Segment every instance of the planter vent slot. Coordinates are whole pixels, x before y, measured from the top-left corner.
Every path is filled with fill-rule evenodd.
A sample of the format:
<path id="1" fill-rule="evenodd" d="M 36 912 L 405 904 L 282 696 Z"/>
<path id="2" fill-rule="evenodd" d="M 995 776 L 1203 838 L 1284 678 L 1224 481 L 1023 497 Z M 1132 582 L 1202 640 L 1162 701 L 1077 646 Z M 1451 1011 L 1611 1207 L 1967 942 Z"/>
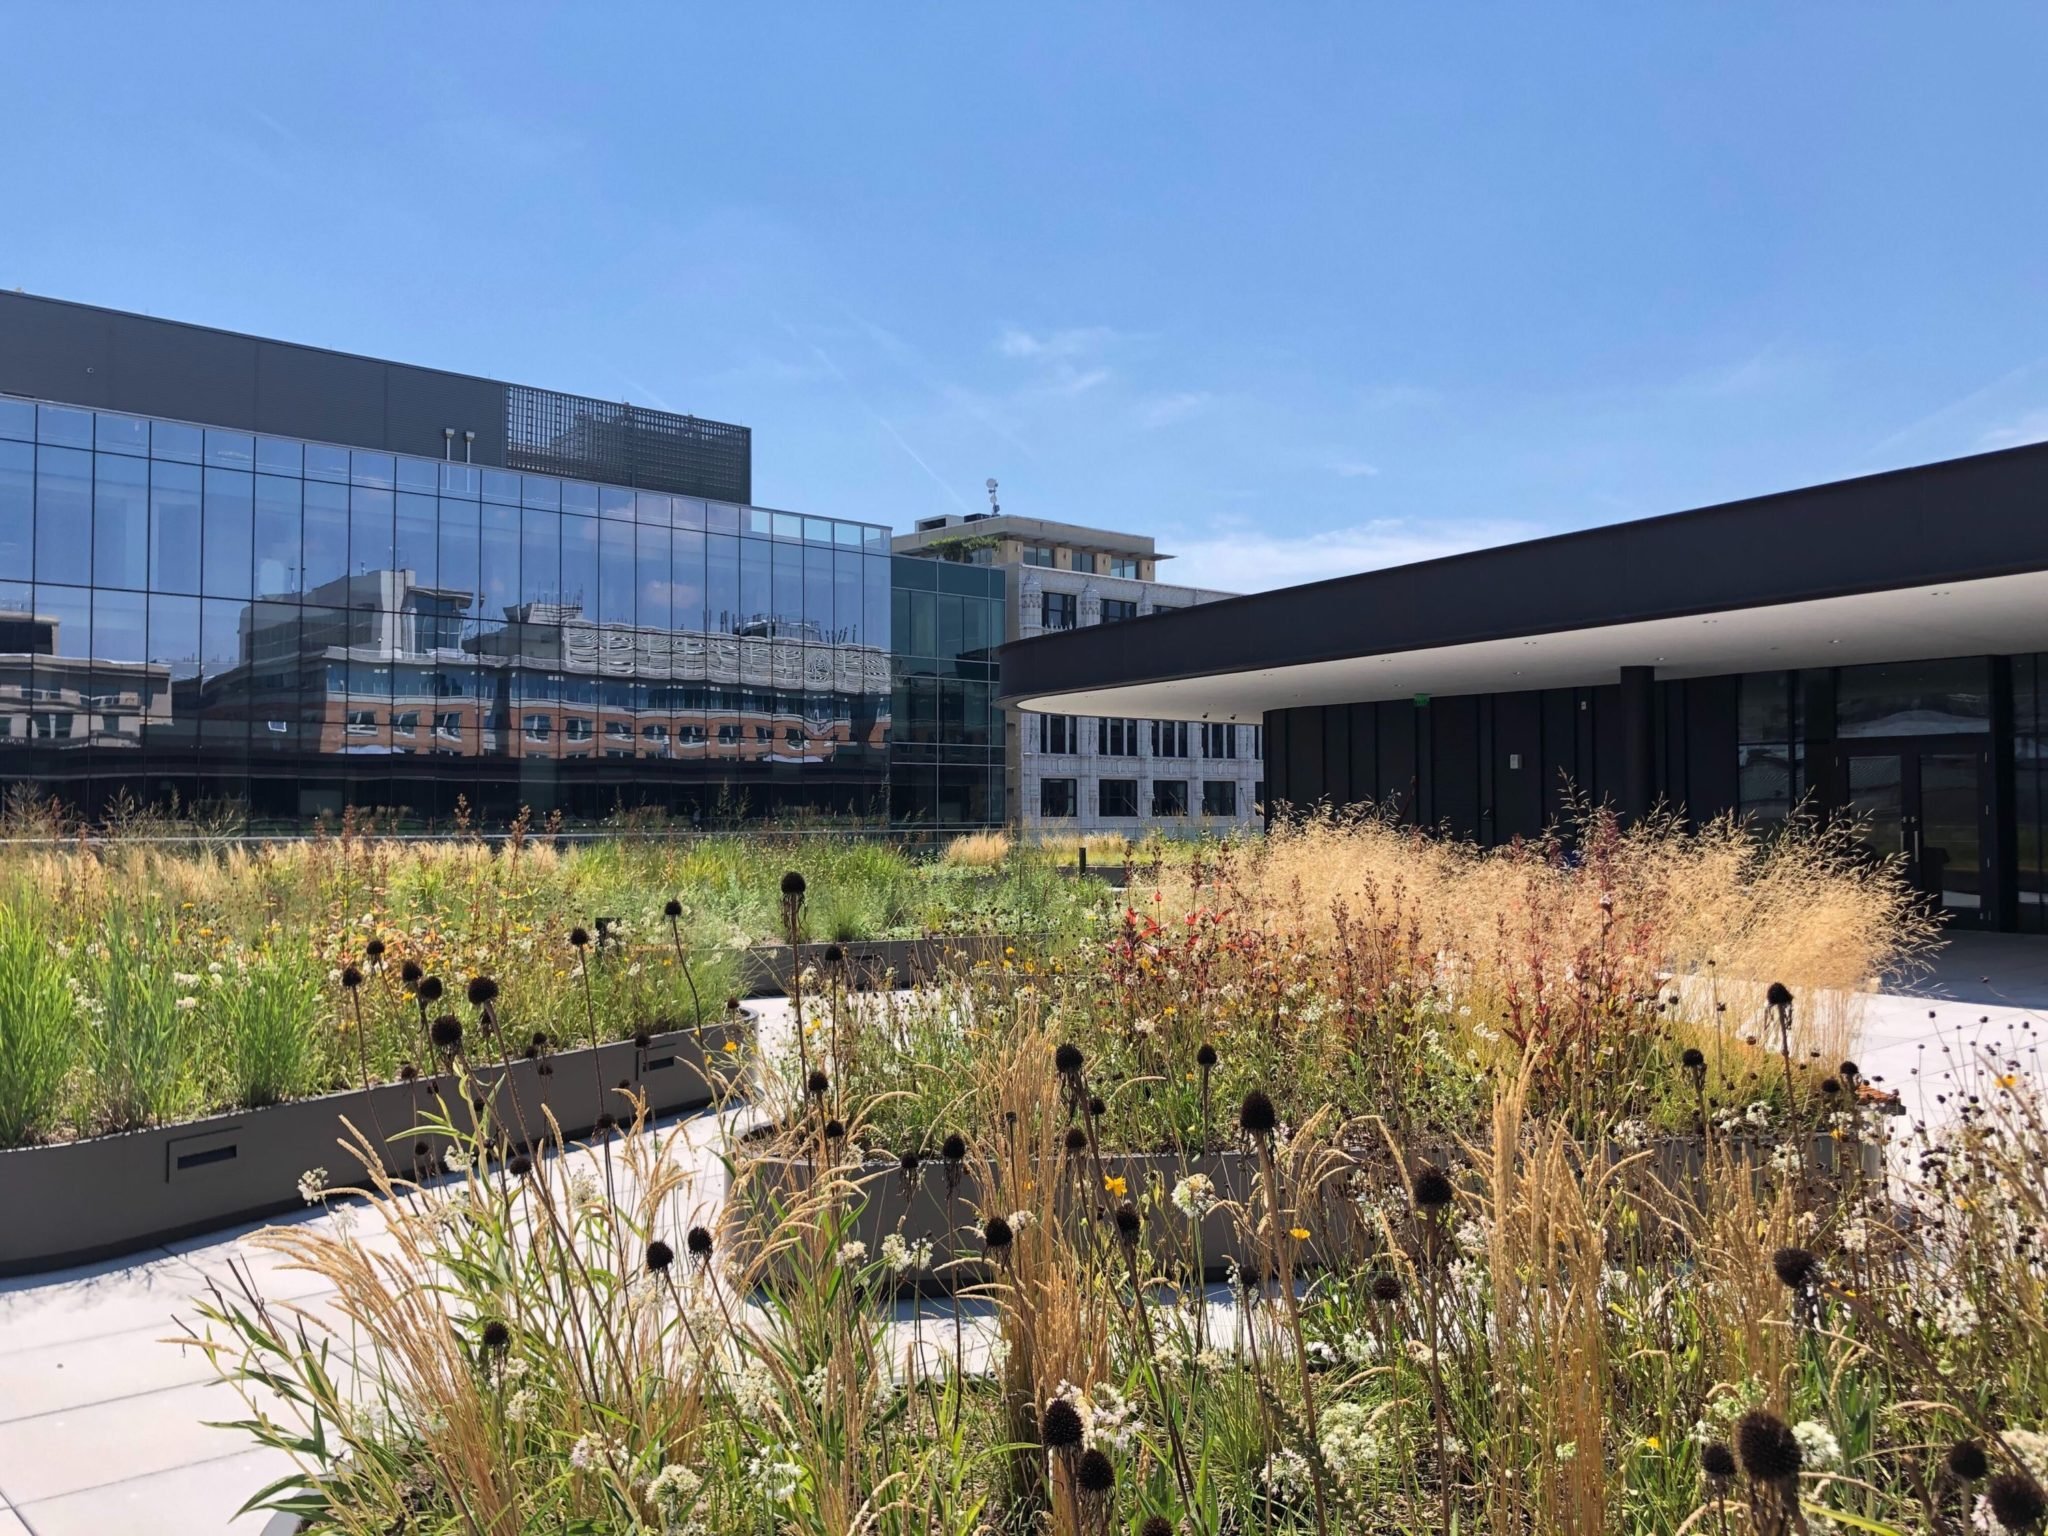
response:
<path id="1" fill-rule="evenodd" d="M 659 1057 L 651 1058 L 647 1061 L 644 1070 L 650 1072 L 671 1068 L 677 1065 L 678 1057 L 672 1053 Z"/>
<path id="2" fill-rule="evenodd" d="M 171 1182 L 216 1166 L 234 1162 L 239 1156 L 240 1128 L 229 1131 L 177 1138 L 166 1143 L 166 1181 Z"/>

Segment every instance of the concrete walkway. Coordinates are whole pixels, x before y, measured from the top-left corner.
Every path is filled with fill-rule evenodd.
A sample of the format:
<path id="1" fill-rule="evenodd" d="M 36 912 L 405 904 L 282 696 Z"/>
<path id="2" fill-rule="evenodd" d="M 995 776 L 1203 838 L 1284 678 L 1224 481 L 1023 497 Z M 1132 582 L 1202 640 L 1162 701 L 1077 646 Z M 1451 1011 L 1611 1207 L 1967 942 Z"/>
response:
<path id="1" fill-rule="evenodd" d="M 241 1399 L 218 1384 L 204 1356 L 174 1341 L 196 1298 L 234 1262 L 255 1268 L 269 1297 L 318 1306 L 324 1281 L 279 1269 L 275 1260 L 251 1248 L 243 1230 L 175 1244 L 107 1264 L 0 1283 L 0 1536 L 99 1536 L 124 1530 L 174 1536 L 263 1531 L 268 1516 L 234 1514 L 254 1491 L 290 1469 L 284 1456 L 248 1447 L 238 1432 L 208 1428 L 206 1421 L 244 1417 Z M 2048 1017 L 2048 939 L 1964 933 L 1946 949 L 1933 972 L 1865 999 L 1860 1064 L 1866 1075 L 1900 1091 L 1912 1119 L 1937 1124 L 1948 1118 L 1941 1096 L 1964 1090 L 1970 1064 L 1986 1051 L 2039 1069 L 2041 1020 Z M 715 1116 L 697 1121 L 707 1152 L 721 1134 Z M 768 1035 L 787 1022 L 777 1014 L 763 1021 Z M 333 1217 L 309 1212 L 302 1220 L 332 1223 Z M 927 1304 L 924 1327 L 932 1329 L 936 1311 Z M 279 1170 L 286 1184 L 301 1170 Z"/>

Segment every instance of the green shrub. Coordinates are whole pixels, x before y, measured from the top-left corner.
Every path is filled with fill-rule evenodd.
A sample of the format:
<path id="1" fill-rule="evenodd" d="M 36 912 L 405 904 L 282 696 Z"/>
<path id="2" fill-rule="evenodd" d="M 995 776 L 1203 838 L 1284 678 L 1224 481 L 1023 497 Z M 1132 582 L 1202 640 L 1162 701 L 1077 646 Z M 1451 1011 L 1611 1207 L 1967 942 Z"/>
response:
<path id="1" fill-rule="evenodd" d="M 14 906 L 0 906 L 0 1145 L 16 1145 L 48 1135 L 54 1127 L 77 1048 L 77 1005 L 64 970 L 36 916 Z"/>
<path id="2" fill-rule="evenodd" d="M 301 944 L 253 950 L 241 967 L 226 972 L 209 999 L 211 1020 L 217 1031 L 217 1046 L 233 1103 L 255 1108 L 277 1103 L 296 1094 L 318 1091 L 321 1062 L 316 1044 L 321 986 L 309 952 Z"/>
<path id="3" fill-rule="evenodd" d="M 188 1076 L 194 1030 L 189 1016 L 197 1007 L 197 979 L 179 973 L 169 920 L 155 902 L 143 901 L 132 906 L 116 901 L 107 911 L 98 937 L 87 947 L 87 983 L 96 1004 L 85 1044 L 99 1119 L 104 1129 L 130 1129 L 173 1116 Z"/>

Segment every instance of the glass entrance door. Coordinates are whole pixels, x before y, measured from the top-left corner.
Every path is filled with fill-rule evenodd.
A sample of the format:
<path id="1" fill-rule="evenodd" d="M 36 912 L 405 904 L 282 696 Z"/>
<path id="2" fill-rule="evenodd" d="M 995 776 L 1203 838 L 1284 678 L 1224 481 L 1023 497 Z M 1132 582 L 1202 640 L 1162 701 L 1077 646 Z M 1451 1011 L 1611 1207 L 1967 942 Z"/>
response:
<path id="1" fill-rule="evenodd" d="M 1988 848 L 1988 752 L 1982 748 L 1912 744 L 1898 747 L 1862 748 L 1844 753 L 1843 776 L 1848 809 L 1862 821 L 1865 840 L 1874 856 L 1902 859 L 1909 881 L 1957 925 L 1987 925 L 1985 856 Z"/>

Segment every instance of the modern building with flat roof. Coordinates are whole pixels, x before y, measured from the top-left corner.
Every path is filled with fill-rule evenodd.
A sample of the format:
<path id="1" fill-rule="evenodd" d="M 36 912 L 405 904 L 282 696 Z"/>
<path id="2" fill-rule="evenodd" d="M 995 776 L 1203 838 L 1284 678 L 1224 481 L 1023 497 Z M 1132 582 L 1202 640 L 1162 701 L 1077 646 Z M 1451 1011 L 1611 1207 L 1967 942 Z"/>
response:
<path id="1" fill-rule="evenodd" d="M 1027 830 L 1140 834 L 1147 830 L 1227 830 L 1255 821 L 1264 778 L 1261 726 L 1174 718 L 1089 717 L 1063 712 L 998 708 L 1010 822 Z M 1114 648 L 1127 632 L 1104 629 L 1219 600 L 1231 594 L 1174 583 L 1158 575 L 1164 556 L 1147 536 L 998 512 L 929 518 L 892 542 L 900 559 L 921 561 L 949 574 L 979 568 L 1001 579 L 1008 612 L 1006 630 L 991 642 L 1073 630 L 1088 634 L 1097 648 Z"/>
<path id="2" fill-rule="evenodd" d="M 706 815 L 814 811 L 881 817 L 890 803 L 892 576 L 887 527 L 751 506 L 751 433 L 742 426 L 20 294 L 0 293 L 0 781 L 95 814 L 118 802 L 238 805 L 260 820 L 293 823 L 353 806 L 445 823 L 461 805 L 486 824 L 528 809 L 587 821 L 638 805 Z"/>
<path id="3" fill-rule="evenodd" d="M 1781 819 L 1802 801 L 1820 814 L 1857 814 L 1873 853 L 1900 858 L 1909 878 L 1956 924 L 2043 932 L 2048 922 L 2048 448 L 2038 444 L 1232 599 L 1134 625 L 1109 648 L 1082 634 L 1048 634 L 1007 644 L 1001 658 L 1005 701 L 1029 710 L 1265 724 L 1271 805 L 1375 803 L 1490 845 L 1539 833 L 1576 793 L 1609 800 L 1633 817 L 1664 803 L 1699 821 L 1726 812 Z"/>

